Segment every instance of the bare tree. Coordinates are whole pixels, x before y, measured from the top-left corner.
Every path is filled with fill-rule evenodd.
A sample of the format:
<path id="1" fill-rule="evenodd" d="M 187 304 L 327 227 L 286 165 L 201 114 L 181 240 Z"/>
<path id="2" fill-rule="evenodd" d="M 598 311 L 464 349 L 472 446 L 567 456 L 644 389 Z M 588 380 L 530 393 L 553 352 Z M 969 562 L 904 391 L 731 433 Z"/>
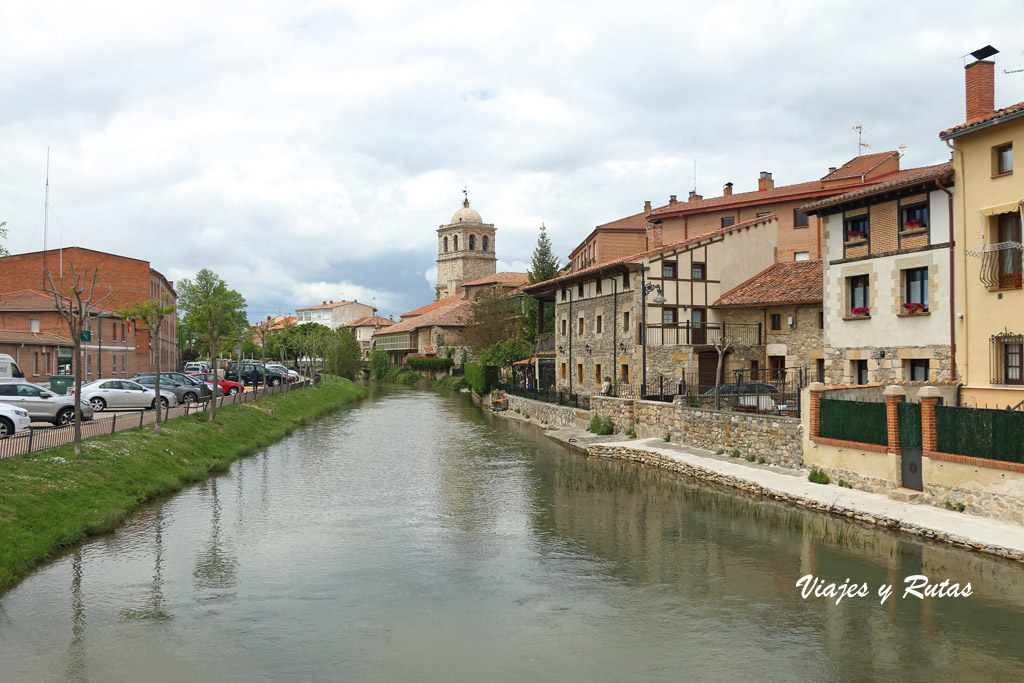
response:
<path id="1" fill-rule="evenodd" d="M 74 374 L 75 379 L 74 400 L 75 417 L 74 424 L 74 450 L 76 455 L 82 455 L 81 437 L 81 384 L 82 380 L 81 345 L 83 332 L 88 328 L 92 319 L 99 317 L 101 305 L 113 296 L 114 291 L 111 287 L 104 296 L 94 302 L 96 283 L 100 279 L 102 266 L 85 268 L 84 272 L 76 273 L 75 266 L 71 264 L 70 284 L 65 292 L 59 290 L 48 268 L 43 270 L 48 284 L 43 291 L 53 296 L 56 308 L 68 326 L 73 346 Z"/>
<path id="2" fill-rule="evenodd" d="M 733 346 L 733 341 L 724 337 L 724 325 L 722 335 L 715 340 L 714 346 L 718 354 L 718 360 L 715 379 L 715 388 L 714 401 L 716 410 L 721 409 L 721 400 L 720 391 L 724 358 Z"/>
<path id="3" fill-rule="evenodd" d="M 156 366 L 154 407 L 156 412 L 155 434 L 159 436 L 162 432 L 162 416 L 163 402 L 160 395 L 161 363 L 162 348 L 160 334 L 161 328 L 166 317 L 173 314 L 175 310 L 174 304 L 169 303 L 169 295 L 165 293 L 162 301 L 153 299 L 137 302 L 130 307 L 117 312 L 124 320 L 133 321 L 142 320 L 146 325 L 152 338 L 155 354 Z"/>

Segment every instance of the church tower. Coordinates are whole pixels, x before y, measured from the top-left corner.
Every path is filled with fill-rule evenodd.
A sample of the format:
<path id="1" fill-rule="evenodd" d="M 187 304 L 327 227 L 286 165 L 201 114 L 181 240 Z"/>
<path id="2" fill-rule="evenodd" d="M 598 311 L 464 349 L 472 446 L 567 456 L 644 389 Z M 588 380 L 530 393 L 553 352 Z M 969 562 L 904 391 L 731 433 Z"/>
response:
<path id="1" fill-rule="evenodd" d="M 478 212 L 471 208 L 467 197 L 463 202 L 463 207 L 454 214 L 450 224 L 439 226 L 438 231 L 438 246 L 436 300 L 459 294 L 461 285 L 487 275 L 496 274 L 495 231 L 494 224 L 485 224 Z"/>

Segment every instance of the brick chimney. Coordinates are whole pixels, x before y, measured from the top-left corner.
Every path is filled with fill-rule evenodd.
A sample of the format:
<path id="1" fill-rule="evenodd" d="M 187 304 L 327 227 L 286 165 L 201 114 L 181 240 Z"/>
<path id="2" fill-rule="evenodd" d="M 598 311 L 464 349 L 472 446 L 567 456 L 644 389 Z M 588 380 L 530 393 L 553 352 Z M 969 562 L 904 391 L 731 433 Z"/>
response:
<path id="1" fill-rule="evenodd" d="M 733 193 L 733 182 L 728 182 L 724 185 L 723 196 L 731 196 Z"/>
<path id="2" fill-rule="evenodd" d="M 652 209 L 652 205 L 650 200 L 646 200 L 644 204 L 644 212 L 649 213 Z"/>
<path id="3" fill-rule="evenodd" d="M 677 195 L 672 194 L 674 195 L 670 195 L 669 202 L 670 206 L 677 203 Z"/>
<path id="4" fill-rule="evenodd" d="M 688 200 L 689 202 L 698 201 L 703 199 L 702 195 L 698 194 L 695 189 L 689 192 Z"/>
<path id="5" fill-rule="evenodd" d="M 994 62 L 989 60 L 979 60 L 965 66 L 966 96 L 966 123 L 991 115 L 995 110 L 994 103 Z"/>
<path id="6" fill-rule="evenodd" d="M 774 183 L 771 172 L 763 171 L 759 174 L 758 185 L 758 191 L 766 191 L 774 188 Z"/>
<path id="7" fill-rule="evenodd" d="M 322 301 L 322 305 L 326 306 L 328 301 L 324 300 Z"/>
<path id="8" fill-rule="evenodd" d="M 267 321 L 269 322 L 271 321 L 271 317 L 269 314 L 267 317 Z"/>

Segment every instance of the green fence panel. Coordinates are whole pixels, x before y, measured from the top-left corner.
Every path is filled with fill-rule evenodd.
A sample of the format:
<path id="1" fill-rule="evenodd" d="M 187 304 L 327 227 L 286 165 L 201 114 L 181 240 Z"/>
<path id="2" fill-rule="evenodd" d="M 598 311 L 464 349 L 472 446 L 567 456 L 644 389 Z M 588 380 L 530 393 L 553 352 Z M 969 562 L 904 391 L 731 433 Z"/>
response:
<path id="1" fill-rule="evenodd" d="M 888 445 L 888 432 L 885 403 L 879 403 L 822 399 L 820 410 L 820 426 L 819 433 L 821 437 L 878 445 Z"/>
<path id="2" fill-rule="evenodd" d="M 958 407 L 936 406 L 937 447 L 940 452 L 1024 464 L 1024 413 L 1013 411 Z"/>
<path id="3" fill-rule="evenodd" d="M 921 405 L 917 403 L 909 403 L 904 401 L 897 404 L 897 410 L 900 447 L 904 449 L 922 450 L 921 414 Z"/>

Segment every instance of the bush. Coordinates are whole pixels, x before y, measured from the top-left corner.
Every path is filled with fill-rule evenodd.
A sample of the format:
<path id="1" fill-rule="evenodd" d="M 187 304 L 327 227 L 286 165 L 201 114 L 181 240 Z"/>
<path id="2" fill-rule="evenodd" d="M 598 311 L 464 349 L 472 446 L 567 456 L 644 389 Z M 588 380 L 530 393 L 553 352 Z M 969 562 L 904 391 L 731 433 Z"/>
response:
<path id="1" fill-rule="evenodd" d="M 450 369 L 455 362 L 450 358 L 435 358 L 411 357 L 406 360 L 406 363 L 411 369 L 421 371 L 446 371 Z"/>
<path id="2" fill-rule="evenodd" d="M 733 450 L 730 454 L 731 459 L 732 458 L 739 458 L 740 454 L 739 450 Z"/>
<path id="3" fill-rule="evenodd" d="M 385 350 L 375 348 L 370 353 L 369 361 L 372 373 L 372 377 L 377 380 L 382 380 L 390 368 L 391 364 L 388 354 Z"/>
<path id="4" fill-rule="evenodd" d="M 625 434 L 628 438 L 633 439 L 637 438 L 637 435 L 634 428 L 629 428 L 625 433 Z"/>
<path id="5" fill-rule="evenodd" d="M 464 363 L 465 375 L 465 380 L 472 390 L 479 395 L 487 394 L 498 379 L 499 368 L 495 366 L 490 366 L 477 363 Z"/>
<path id="6" fill-rule="evenodd" d="M 597 416 L 593 416 L 589 426 L 589 431 L 598 435 L 609 435 L 615 433 L 615 427 L 611 418 L 601 418 Z"/>
<path id="7" fill-rule="evenodd" d="M 853 489 L 852 485 L 845 481 L 841 479 L 836 483 L 840 486 L 840 487 Z"/>
<path id="8" fill-rule="evenodd" d="M 663 438 L 664 442 L 671 442 L 671 433 L 667 432 Z"/>
<path id="9" fill-rule="evenodd" d="M 830 484 L 830 477 L 823 471 L 816 466 L 814 466 L 811 470 L 808 476 L 808 480 L 813 483 L 824 484 Z"/>
<path id="10" fill-rule="evenodd" d="M 749 462 L 755 462 L 756 458 L 753 454 L 748 454 L 745 459 Z"/>
<path id="11" fill-rule="evenodd" d="M 462 377 L 454 377 L 446 375 L 435 381 L 435 387 L 445 389 L 456 391 L 460 390 L 468 386 Z"/>

